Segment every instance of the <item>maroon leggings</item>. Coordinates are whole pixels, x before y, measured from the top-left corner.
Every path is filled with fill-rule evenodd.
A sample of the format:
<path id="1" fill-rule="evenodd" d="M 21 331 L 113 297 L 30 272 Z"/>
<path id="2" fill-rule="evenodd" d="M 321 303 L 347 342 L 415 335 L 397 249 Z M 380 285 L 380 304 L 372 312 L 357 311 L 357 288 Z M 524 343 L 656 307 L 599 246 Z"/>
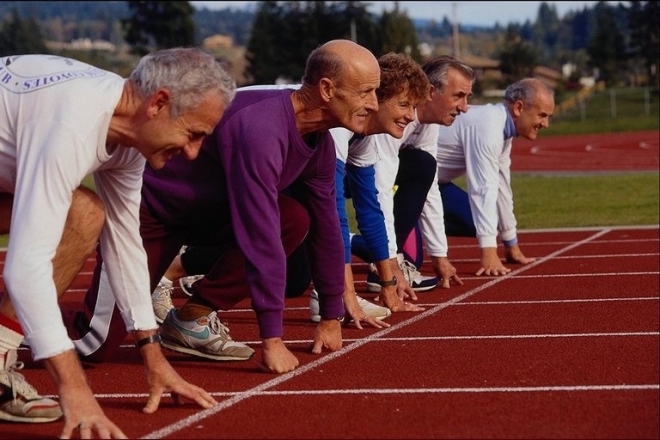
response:
<path id="1" fill-rule="evenodd" d="M 245 269 L 245 258 L 235 242 L 231 226 L 214 223 L 203 225 L 167 225 L 155 219 L 143 204 L 140 214 L 142 239 L 146 251 L 152 292 L 183 245 L 206 245 L 221 246 L 224 250 L 208 275 L 199 282 L 192 300 L 207 305 L 216 310 L 229 310 L 242 300 L 250 296 Z M 127 334 L 124 323 L 116 306 L 112 308 L 99 306 L 113 300 L 100 296 L 113 294 L 107 287 L 102 288 L 101 271 L 102 256 L 98 253 L 92 283 L 85 296 L 82 310 L 63 310 L 64 322 L 81 358 L 89 362 L 101 362 L 110 358 L 125 339 Z M 309 215 L 302 205 L 288 196 L 280 195 L 278 202 L 280 212 L 282 245 L 288 257 L 303 241 L 309 230 Z"/>

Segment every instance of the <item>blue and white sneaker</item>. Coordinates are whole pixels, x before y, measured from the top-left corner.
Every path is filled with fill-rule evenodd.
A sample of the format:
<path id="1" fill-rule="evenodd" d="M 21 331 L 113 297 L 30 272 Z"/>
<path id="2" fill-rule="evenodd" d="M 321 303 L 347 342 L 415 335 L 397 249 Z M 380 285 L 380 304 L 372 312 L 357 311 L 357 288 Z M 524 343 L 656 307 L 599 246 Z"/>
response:
<path id="1" fill-rule="evenodd" d="M 246 345 L 232 340 L 229 334 L 229 328 L 222 324 L 215 311 L 206 316 L 190 321 L 183 321 L 178 318 L 177 309 L 172 308 L 158 330 L 162 340 L 162 346 L 171 350 L 196 356 L 221 361 L 240 361 L 250 359 L 254 353 L 253 349 Z"/>

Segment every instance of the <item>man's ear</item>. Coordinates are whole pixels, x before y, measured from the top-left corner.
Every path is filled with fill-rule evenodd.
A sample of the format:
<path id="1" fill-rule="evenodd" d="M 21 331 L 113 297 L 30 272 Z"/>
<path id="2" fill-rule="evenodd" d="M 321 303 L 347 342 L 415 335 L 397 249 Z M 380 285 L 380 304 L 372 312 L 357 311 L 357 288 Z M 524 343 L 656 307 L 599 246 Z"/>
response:
<path id="1" fill-rule="evenodd" d="M 334 97 L 335 91 L 335 87 L 333 81 L 328 78 L 323 77 L 319 82 L 319 89 L 321 97 L 324 102 L 328 102 Z"/>
<path id="2" fill-rule="evenodd" d="M 438 92 L 438 91 L 435 86 L 431 84 L 429 88 L 428 100 L 431 101 Z"/>
<path id="3" fill-rule="evenodd" d="M 164 110 L 168 111 L 169 116 L 169 110 L 171 103 L 171 95 L 169 89 L 159 89 L 152 97 L 150 101 L 149 112 L 149 116 L 152 118 Z"/>
<path id="4" fill-rule="evenodd" d="M 519 100 L 515 101 L 512 107 L 512 111 L 513 115 L 517 117 L 520 116 L 524 108 L 524 104 L 522 100 Z"/>

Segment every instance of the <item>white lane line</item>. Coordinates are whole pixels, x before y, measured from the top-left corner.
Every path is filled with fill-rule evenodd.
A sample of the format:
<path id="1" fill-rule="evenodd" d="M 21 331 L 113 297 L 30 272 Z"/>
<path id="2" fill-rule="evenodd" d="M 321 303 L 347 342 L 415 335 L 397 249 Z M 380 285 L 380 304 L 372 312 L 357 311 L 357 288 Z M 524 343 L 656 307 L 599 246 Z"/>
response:
<path id="1" fill-rule="evenodd" d="M 660 389 L 660 384 L 649 384 L 627 385 L 613 384 L 611 385 L 562 386 L 542 386 L 520 387 L 468 387 L 446 388 L 435 388 L 371 389 L 329 390 L 299 390 L 277 391 L 266 391 L 262 395 L 296 395 L 357 394 L 428 394 L 451 393 L 499 393 L 522 392 L 561 391 L 600 391 L 623 390 L 655 390 Z"/>
<path id="2" fill-rule="evenodd" d="M 516 276 L 515 279 L 542 278 L 569 277 L 610 276 L 629 276 L 652 275 L 659 275 L 660 271 L 648 271 L 644 272 L 626 272 L 604 273 L 576 273 L 570 274 L 566 273 L 560 274 L 534 275 L 530 275 Z M 555 257 L 554 260 L 580 258 L 580 259 L 591 258 L 611 258 L 615 256 L 626 256 L 624 255 L 595 255 L 593 256 L 583 256 Z M 462 281 L 473 280 L 481 280 L 485 279 L 484 277 L 470 276 L 461 276 Z M 67 290 L 67 293 L 75 293 L 86 292 L 88 288 L 72 288 Z M 451 263 L 470 262 L 474 262 L 479 260 L 473 259 L 454 259 Z M 627 257 L 656 256 L 660 254 L 633 254 Z M 233 309 L 228 311 L 223 311 L 223 313 L 242 312 L 249 309 Z M 366 284 L 366 280 L 356 280 L 355 285 Z"/>
<path id="3" fill-rule="evenodd" d="M 612 231 L 607 228 L 597 232 L 589 237 L 571 244 L 529 264 L 513 271 L 506 275 L 489 281 L 470 291 L 456 297 L 452 300 L 438 305 L 411 318 L 400 323 L 384 329 L 344 347 L 338 351 L 330 353 L 291 372 L 283 374 L 275 378 L 253 388 L 237 394 L 213 407 L 199 412 L 148 434 L 142 438 L 163 438 L 182 430 L 256 395 L 271 388 L 314 369 L 328 362 L 344 355 L 366 344 L 376 340 L 392 332 L 417 322 L 437 313 L 447 307 L 472 296 L 506 279 L 535 267 L 548 260 L 582 245 L 590 242 Z"/>
<path id="4" fill-rule="evenodd" d="M 373 342 L 390 341 L 424 341 L 447 340 L 486 340 L 519 339 L 539 339 L 562 338 L 584 338 L 607 337 L 660 337 L 660 332 L 622 332 L 600 333 L 584 333 L 562 334 L 540 334 L 518 335 L 485 335 L 477 336 L 473 335 L 459 336 L 443 336 L 413 337 L 381 338 Z"/>
<path id="5" fill-rule="evenodd" d="M 489 305 L 505 305 L 528 304 L 544 304 L 567 303 L 601 302 L 635 301 L 659 301 L 660 297 L 634 297 L 618 298 L 602 298 L 580 299 L 545 300 L 523 300 L 501 301 L 473 301 L 456 304 L 454 305 L 458 306 Z"/>
<path id="6" fill-rule="evenodd" d="M 610 259 L 612 258 L 631 257 L 643 257 L 656 256 L 660 255 L 660 253 L 656 252 L 650 253 L 641 253 L 619 254 L 608 254 L 588 255 L 584 255 L 562 256 L 556 257 L 555 260 L 576 259 L 603 258 Z"/>
<path id="7" fill-rule="evenodd" d="M 370 342 L 426 341 L 445 340 L 462 340 L 515 339 L 535 339 L 558 338 L 572 338 L 617 337 L 660 337 L 660 332 L 656 331 L 650 331 L 648 332 L 617 332 L 595 333 L 548 334 L 526 334 L 498 335 L 464 335 L 442 336 L 387 337 L 381 337 L 373 340 Z M 312 343 L 311 339 L 289 339 L 284 341 L 287 346 L 300 345 L 307 346 Z M 343 338 L 344 343 L 348 343 L 360 341 L 365 338 Z M 262 341 L 241 341 L 242 343 L 254 346 L 260 345 Z M 135 345 L 122 344 L 121 349 L 133 349 Z M 19 348 L 22 350 L 27 348 Z"/>
<path id="8" fill-rule="evenodd" d="M 325 395 L 329 394 L 340 395 L 357 394 L 361 395 L 376 394 L 415 394 L 466 393 L 497 393 L 530 392 L 577 391 L 613 391 L 656 390 L 660 389 L 660 384 L 607 384 L 605 385 L 541 386 L 519 387 L 461 387 L 451 388 L 447 387 L 439 388 L 387 388 L 351 389 L 297 390 L 263 391 L 257 395 L 262 396 L 312 395 Z M 123 394 L 96 394 L 95 396 L 100 399 L 141 399 L 149 397 L 147 393 L 125 393 Z M 213 397 L 231 397 L 241 394 L 241 392 L 210 392 Z M 162 397 L 170 397 L 170 393 L 164 393 Z"/>
<path id="9" fill-rule="evenodd" d="M 563 274 L 552 274 L 526 275 L 514 277 L 517 279 L 540 278 L 552 278 L 575 277 L 581 277 L 604 276 L 631 276 L 654 275 L 659 275 L 660 273 L 659 271 L 647 271 L 643 272 L 621 272 L 599 273 L 585 273 Z"/>

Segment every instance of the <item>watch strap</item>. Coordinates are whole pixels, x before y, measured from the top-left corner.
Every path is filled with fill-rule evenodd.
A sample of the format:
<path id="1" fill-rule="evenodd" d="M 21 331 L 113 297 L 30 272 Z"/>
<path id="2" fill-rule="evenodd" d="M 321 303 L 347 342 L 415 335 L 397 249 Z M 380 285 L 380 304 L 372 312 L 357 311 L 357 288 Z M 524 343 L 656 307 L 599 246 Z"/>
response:
<path id="1" fill-rule="evenodd" d="M 380 280 L 378 284 L 382 287 L 396 286 L 397 284 L 397 279 L 395 275 L 391 280 L 383 281 L 385 280 Z"/>

